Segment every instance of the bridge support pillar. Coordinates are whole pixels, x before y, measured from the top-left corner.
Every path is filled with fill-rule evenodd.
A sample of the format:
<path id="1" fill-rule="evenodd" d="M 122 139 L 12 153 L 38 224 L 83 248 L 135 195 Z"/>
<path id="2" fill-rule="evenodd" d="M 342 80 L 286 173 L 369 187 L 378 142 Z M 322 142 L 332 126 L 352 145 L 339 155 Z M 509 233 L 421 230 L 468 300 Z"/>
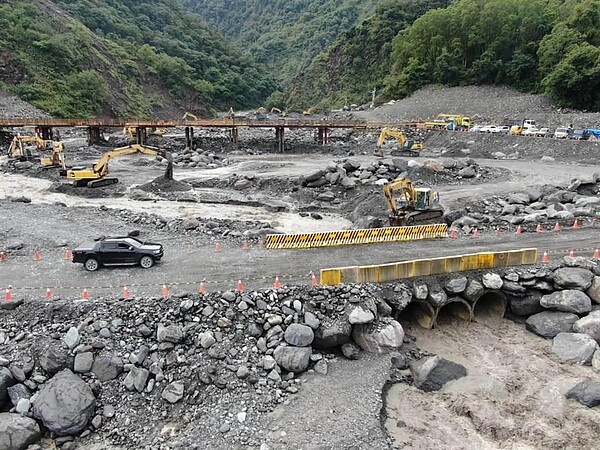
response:
<path id="1" fill-rule="evenodd" d="M 284 127 L 276 127 L 276 133 L 277 151 L 281 153 L 285 152 L 284 151 L 284 135 L 285 135 L 284 131 Z"/>
<path id="2" fill-rule="evenodd" d="M 329 143 L 329 138 L 330 128 L 320 127 L 318 129 L 318 143 L 323 145 Z"/>
<path id="3" fill-rule="evenodd" d="M 53 131 L 52 127 L 44 126 L 37 126 L 35 129 L 35 134 L 39 137 L 44 140 L 53 140 Z"/>
<path id="4" fill-rule="evenodd" d="M 185 131 L 186 147 L 192 150 L 194 150 L 194 131 L 193 127 L 185 127 Z"/>
<path id="5" fill-rule="evenodd" d="M 140 145 L 145 145 L 147 138 L 147 131 L 145 127 L 136 127 L 135 130 L 135 142 Z"/>
<path id="6" fill-rule="evenodd" d="M 236 127 L 232 127 L 230 130 L 230 138 L 231 142 L 236 143 L 238 142 L 238 128 Z"/>
<path id="7" fill-rule="evenodd" d="M 104 137 L 102 131 L 102 129 L 98 126 L 91 126 L 87 129 L 88 133 L 88 137 L 87 139 L 88 145 L 102 145 L 104 142 Z"/>

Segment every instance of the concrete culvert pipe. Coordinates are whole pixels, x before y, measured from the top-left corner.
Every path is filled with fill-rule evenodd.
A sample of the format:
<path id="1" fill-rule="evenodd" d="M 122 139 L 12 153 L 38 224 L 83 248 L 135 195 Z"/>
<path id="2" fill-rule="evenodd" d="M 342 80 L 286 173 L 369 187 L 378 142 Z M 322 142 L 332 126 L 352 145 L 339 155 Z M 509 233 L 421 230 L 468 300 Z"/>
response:
<path id="1" fill-rule="evenodd" d="M 438 309 L 436 313 L 435 325 L 438 326 L 451 324 L 457 320 L 468 322 L 472 321 L 472 315 L 471 308 L 467 301 L 463 299 L 459 300 L 455 300 Z"/>
<path id="2" fill-rule="evenodd" d="M 483 321 L 492 319 L 502 319 L 505 314 L 507 306 L 507 300 L 505 294 L 499 291 L 486 291 L 473 303 L 473 310 L 474 320 L 479 321 Z"/>
<path id="3" fill-rule="evenodd" d="M 417 324 L 421 327 L 427 329 L 433 328 L 435 321 L 435 310 L 429 303 L 412 301 L 409 305 L 398 314 L 398 320 L 404 324 Z"/>

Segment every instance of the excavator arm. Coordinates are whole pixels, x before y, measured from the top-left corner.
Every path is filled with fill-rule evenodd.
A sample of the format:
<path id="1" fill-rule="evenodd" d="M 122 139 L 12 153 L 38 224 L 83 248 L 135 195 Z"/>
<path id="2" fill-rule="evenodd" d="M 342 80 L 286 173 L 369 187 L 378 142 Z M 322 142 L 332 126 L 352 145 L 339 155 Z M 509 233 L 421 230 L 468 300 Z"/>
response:
<path id="1" fill-rule="evenodd" d="M 103 154 L 101 158 L 89 169 L 76 170 L 72 169 L 67 171 L 67 179 L 72 180 L 76 186 L 99 187 L 117 183 L 119 181 L 115 178 L 108 178 L 108 164 L 111 159 L 132 154 L 140 153 L 152 156 L 160 156 L 167 159 L 168 163 L 165 175 L 165 179 L 173 179 L 173 170 L 172 155 L 168 152 L 161 149 L 135 144 L 127 146 L 114 149 Z"/>

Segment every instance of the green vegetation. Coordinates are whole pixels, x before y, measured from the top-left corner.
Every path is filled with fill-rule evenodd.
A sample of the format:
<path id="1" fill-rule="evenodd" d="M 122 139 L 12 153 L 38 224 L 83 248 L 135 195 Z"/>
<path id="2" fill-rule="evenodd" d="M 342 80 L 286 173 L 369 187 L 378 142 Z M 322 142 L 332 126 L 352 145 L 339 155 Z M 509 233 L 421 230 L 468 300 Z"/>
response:
<path id="1" fill-rule="evenodd" d="M 371 13 L 378 2 L 374 0 L 274 0 L 270 1 L 258 0 L 184 0 L 185 4 L 203 17 L 212 28 L 223 34 L 236 40 L 248 49 L 258 63 L 268 69 L 274 79 L 284 86 L 296 75 L 310 64 L 314 57 L 330 45 L 340 34 Z"/>
<path id="2" fill-rule="evenodd" d="M 302 107 L 307 104 L 340 107 L 347 98 L 351 103 L 366 103 L 370 98 L 369 92 L 375 87 L 381 90 L 380 100 L 405 97 L 426 84 L 460 85 L 479 84 L 508 85 L 524 91 L 549 94 L 559 105 L 589 110 L 600 110 L 600 98 L 597 94 L 600 87 L 600 0 L 531 0 L 527 2 L 516 0 L 455 0 L 446 8 L 441 8 L 445 2 L 396 0 L 381 4 L 372 17 L 343 34 L 328 51 L 318 56 L 309 69 L 294 79 L 286 95 L 289 104 Z"/>
<path id="3" fill-rule="evenodd" d="M 379 5 L 372 16 L 360 24 L 341 34 L 327 51 L 319 54 L 308 68 L 293 79 L 286 94 L 287 103 L 293 108 L 302 109 L 312 106 L 327 108 L 332 106 L 337 108 L 354 103 L 363 103 L 371 100 L 371 90 L 383 88 L 383 79 L 389 74 L 391 66 L 392 41 L 397 34 L 430 9 L 448 6 L 451 0 L 386 0 Z"/>
<path id="4" fill-rule="evenodd" d="M 238 108 L 257 105 L 275 89 L 275 83 L 245 54 L 208 28 L 198 15 L 185 11 L 176 0 L 117 1 L 109 0 L 68 0 L 51 2 L 47 0 L 9 0 L 0 4 L 0 53 L 3 57 L 0 66 L 0 83 L 26 100 L 58 117 L 91 116 L 97 115 L 142 117 L 163 114 L 173 116 L 175 111 L 187 110 L 204 113 L 213 108 L 225 109 L 231 106 Z"/>

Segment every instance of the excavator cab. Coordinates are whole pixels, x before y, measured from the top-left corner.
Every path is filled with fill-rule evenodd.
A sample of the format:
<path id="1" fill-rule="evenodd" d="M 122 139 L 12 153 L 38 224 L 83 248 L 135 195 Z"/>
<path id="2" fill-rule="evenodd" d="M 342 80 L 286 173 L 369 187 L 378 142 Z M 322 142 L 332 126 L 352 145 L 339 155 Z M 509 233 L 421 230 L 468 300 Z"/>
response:
<path id="1" fill-rule="evenodd" d="M 438 204 L 439 204 L 439 194 L 430 188 L 415 188 L 416 197 L 415 200 L 415 210 L 426 210 Z"/>

